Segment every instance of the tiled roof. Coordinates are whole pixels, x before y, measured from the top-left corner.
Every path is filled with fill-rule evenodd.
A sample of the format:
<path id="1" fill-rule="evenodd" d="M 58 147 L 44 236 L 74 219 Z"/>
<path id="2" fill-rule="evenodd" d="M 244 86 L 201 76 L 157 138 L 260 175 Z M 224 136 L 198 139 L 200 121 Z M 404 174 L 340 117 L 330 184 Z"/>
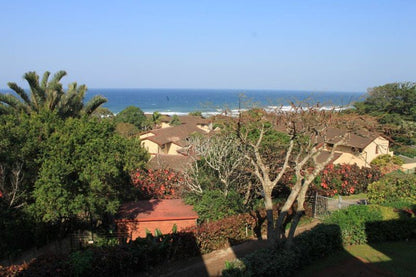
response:
<path id="1" fill-rule="evenodd" d="M 184 203 L 182 199 L 152 199 L 150 200 L 144 200 L 126 203 L 121 206 L 118 213 L 117 218 L 123 220 L 132 220 L 140 222 L 147 221 L 159 221 L 181 219 L 197 219 L 198 217 L 197 213 L 193 211 L 193 207 Z"/>
<path id="2" fill-rule="evenodd" d="M 182 124 L 182 125 L 165 128 L 160 129 L 156 129 L 148 132 L 154 134 L 154 136 L 143 138 L 143 140 L 149 140 L 161 145 L 172 142 L 174 142 L 181 146 L 185 145 L 186 138 L 188 138 L 191 134 L 196 133 L 207 134 L 206 132 L 194 125 L 188 124 Z"/>
<path id="3" fill-rule="evenodd" d="M 364 130 L 360 130 L 358 131 L 352 132 L 351 134 L 347 135 L 346 141 L 345 142 L 341 144 L 345 146 L 354 147 L 359 149 L 363 149 L 371 143 L 375 139 L 380 136 L 379 134 L 370 132 Z M 340 140 L 345 134 L 348 131 L 336 128 L 329 128 L 326 134 L 327 137 L 327 141 L 334 144 Z"/>
<path id="4" fill-rule="evenodd" d="M 329 157 L 330 156 L 330 152 L 328 151 L 322 151 L 318 154 L 317 158 L 317 162 L 320 163 L 322 163 L 326 161 Z M 339 158 L 342 154 L 343 153 L 335 152 L 333 157 L 330 161 L 329 163 L 332 163 Z"/>

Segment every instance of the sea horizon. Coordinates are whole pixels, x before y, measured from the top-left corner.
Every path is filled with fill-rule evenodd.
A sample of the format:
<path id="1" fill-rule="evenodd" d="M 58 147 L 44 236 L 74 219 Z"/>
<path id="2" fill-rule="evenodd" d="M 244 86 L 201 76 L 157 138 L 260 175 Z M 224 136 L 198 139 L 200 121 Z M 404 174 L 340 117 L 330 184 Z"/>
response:
<path id="1" fill-rule="evenodd" d="M 195 111 L 201 111 L 204 115 L 218 114 L 225 110 L 235 110 L 240 108 L 259 107 L 266 108 L 276 106 L 289 106 L 291 102 L 306 101 L 310 104 L 320 103 L 322 107 L 342 107 L 349 106 L 352 102 L 360 100 L 366 94 L 363 92 L 341 92 L 290 90 L 254 89 L 193 89 L 187 88 L 183 89 L 155 88 L 126 88 L 122 89 L 112 88 L 90 88 L 86 95 L 86 101 L 96 95 L 101 95 L 107 98 L 108 102 L 102 105 L 115 114 L 119 112 L 128 106 L 136 106 L 142 109 L 146 113 L 158 112 L 171 115 L 176 114 L 180 115 Z"/>
<path id="2" fill-rule="evenodd" d="M 157 111 L 163 114 L 174 115 L 172 114 L 184 115 L 190 112 L 199 111 L 206 116 L 222 113 L 224 111 L 234 112 L 239 109 L 244 109 L 252 107 L 270 108 L 275 107 L 289 107 L 291 102 L 306 102 L 309 104 L 318 104 L 324 108 L 337 107 L 345 107 L 350 106 L 353 102 L 358 101 L 363 99 L 365 92 L 327 91 L 286 90 L 266 89 L 224 89 L 160 88 L 89 88 L 85 96 L 85 101 L 87 101 L 96 95 L 101 95 L 107 98 L 108 101 L 102 106 L 109 109 L 112 113 L 116 114 L 129 106 L 137 106 L 145 113 L 152 113 Z M 9 89 L 1 89 L 0 92 L 13 92 Z"/>

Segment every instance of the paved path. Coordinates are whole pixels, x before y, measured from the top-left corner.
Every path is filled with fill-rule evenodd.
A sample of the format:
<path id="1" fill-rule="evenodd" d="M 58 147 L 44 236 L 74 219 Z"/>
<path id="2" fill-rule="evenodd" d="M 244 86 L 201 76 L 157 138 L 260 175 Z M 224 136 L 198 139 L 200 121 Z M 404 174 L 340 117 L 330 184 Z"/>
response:
<path id="1" fill-rule="evenodd" d="M 226 261 L 231 261 L 237 258 L 240 258 L 257 250 L 266 247 L 270 244 L 265 240 L 253 240 L 225 249 L 218 250 L 199 257 L 195 257 L 185 261 L 180 261 L 159 269 L 153 272 L 154 276 L 172 277 L 177 276 L 196 276 L 200 277 L 209 276 L 220 276 Z M 306 230 L 309 230 L 316 226 L 320 221 L 314 219 L 311 223 L 298 227 L 295 234 L 301 233 Z"/>

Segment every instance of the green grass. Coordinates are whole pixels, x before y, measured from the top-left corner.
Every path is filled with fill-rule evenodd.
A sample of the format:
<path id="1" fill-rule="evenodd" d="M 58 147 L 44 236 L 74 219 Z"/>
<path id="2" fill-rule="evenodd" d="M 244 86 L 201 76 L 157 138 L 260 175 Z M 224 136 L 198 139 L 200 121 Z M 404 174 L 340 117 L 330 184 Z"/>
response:
<path id="1" fill-rule="evenodd" d="M 368 193 L 358 193 L 360 194 L 355 194 L 347 196 L 340 196 L 343 198 L 341 199 L 350 200 L 367 199 L 368 199 L 367 194 Z"/>
<path id="2" fill-rule="evenodd" d="M 373 264 L 382 270 L 386 270 L 395 274 L 399 277 L 404 276 L 414 276 L 416 269 L 416 240 L 405 242 L 406 241 L 398 242 L 388 242 L 373 244 L 358 245 L 350 246 L 336 253 L 305 268 L 296 275 L 297 277 L 301 277 L 313 275 L 317 276 L 320 272 L 328 267 L 343 263 L 352 256 L 356 258 L 360 257 L 361 259 Z"/>

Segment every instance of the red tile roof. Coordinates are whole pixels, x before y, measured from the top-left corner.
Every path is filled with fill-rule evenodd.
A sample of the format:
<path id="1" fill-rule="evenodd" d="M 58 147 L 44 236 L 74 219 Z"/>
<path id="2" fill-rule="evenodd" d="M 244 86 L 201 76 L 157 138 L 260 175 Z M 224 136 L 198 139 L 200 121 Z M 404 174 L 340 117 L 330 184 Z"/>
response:
<path id="1" fill-rule="evenodd" d="M 167 220 L 190 219 L 197 219 L 198 217 L 197 213 L 193 211 L 193 207 L 184 203 L 182 199 L 152 199 L 150 200 L 145 200 L 127 203 L 124 204 L 120 207 L 118 215 L 118 219 L 125 220 L 133 220 L 138 222 L 151 221 L 163 221 Z"/>

